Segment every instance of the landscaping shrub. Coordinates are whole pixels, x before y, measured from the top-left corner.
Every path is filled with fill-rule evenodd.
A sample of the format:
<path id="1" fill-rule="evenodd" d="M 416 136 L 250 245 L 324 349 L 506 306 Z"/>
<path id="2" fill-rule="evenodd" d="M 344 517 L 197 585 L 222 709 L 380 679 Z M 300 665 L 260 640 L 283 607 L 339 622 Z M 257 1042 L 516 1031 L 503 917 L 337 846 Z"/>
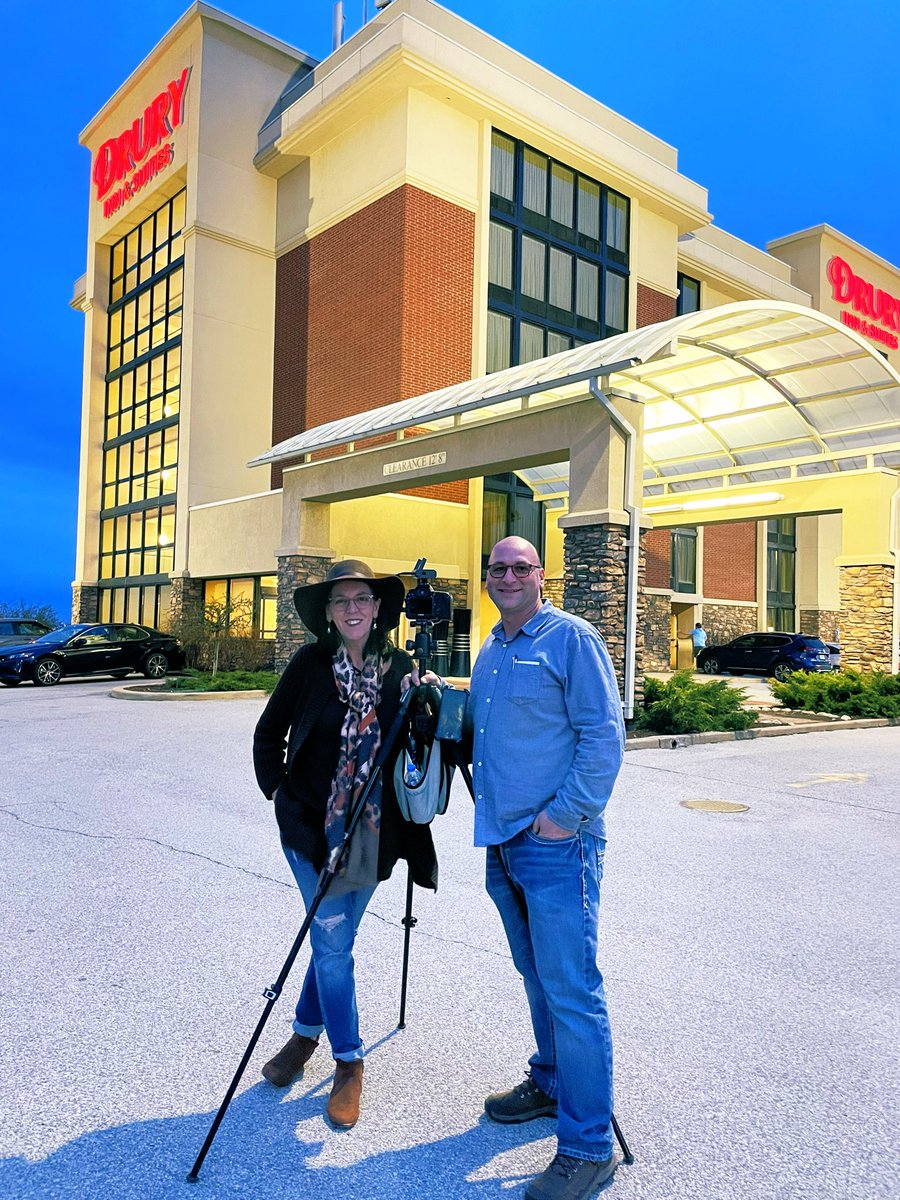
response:
<path id="1" fill-rule="evenodd" d="M 635 723 L 636 729 L 665 734 L 745 730 L 756 723 L 758 714 L 744 710 L 741 706 L 744 696 L 743 690 L 732 688 L 725 680 L 703 683 L 695 681 L 690 670 L 676 672 L 666 683 L 649 677 L 645 681 L 644 706 L 636 715 Z"/>
<path id="2" fill-rule="evenodd" d="M 785 683 L 772 682 L 772 691 L 774 696 L 789 708 L 860 718 L 900 718 L 900 676 L 877 672 L 861 672 L 850 668 L 835 673 L 794 672 Z"/>
<path id="3" fill-rule="evenodd" d="M 267 671 L 220 671 L 214 677 L 207 673 L 191 671 L 181 676 L 170 677 L 167 682 L 168 690 L 209 692 L 228 691 L 263 690 L 271 694 L 280 678 L 276 673 Z"/>

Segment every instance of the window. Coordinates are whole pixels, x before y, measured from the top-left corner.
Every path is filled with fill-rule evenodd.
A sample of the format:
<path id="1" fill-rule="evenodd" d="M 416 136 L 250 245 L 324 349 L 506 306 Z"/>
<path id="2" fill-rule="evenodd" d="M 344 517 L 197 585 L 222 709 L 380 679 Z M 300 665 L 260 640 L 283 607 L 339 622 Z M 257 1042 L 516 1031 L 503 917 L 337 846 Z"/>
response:
<path id="1" fill-rule="evenodd" d="M 111 247 L 100 531 L 100 619 L 157 625 L 168 601 L 168 578 L 174 566 L 175 502 L 177 483 L 182 331 L 185 192 L 181 190 Z"/>
<path id="2" fill-rule="evenodd" d="M 237 635 L 274 639 L 276 635 L 277 601 L 277 577 L 274 575 L 204 580 L 204 605 L 221 605 L 226 611 L 227 627 Z"/>
<path id="3" fill-rule="evenodd" d="M 700 298 L 700 281 L 685 275 L 679 272 L 677 276 L 678 294 L 676 305 L 676 314 L 680 315 L 697 311 L 701 309 Z"/>
<path id="4" fill-rule="evenodd" d="M 795 624 L 796 518 L 777 518 L 767 522 L 767 624 L 771 630 L 792 632 Z"/>
<path id="5" fill-rule="evenodd" d="M 544 541 L 544 504 L 535 500 L 533 490 L 513 472 L 503 474 L 485 477 L 484 488 L 482 532 L 482 576 L 485 576 L 490 551 L 497 541 L 514 534 L 531 542 L 542 555 Z"/>
<path id="6" fill-rule="evenodd" d="M 670 587 L 673 592 L 696 593 L 697 588 L 696 577 L 696 560 L 697 532 L 696 528 L 678 528 L 671 531 L 671 566 Z"/>
<path id="7" fill-rule="evenodd" d="M 491 176 L 491 214 L 488 257 L 488 322 L 487 369 L 491 372 L 626 330 L 627 326 L 630 203 L 624 196 L 496 130 L 492 135 Z"/>

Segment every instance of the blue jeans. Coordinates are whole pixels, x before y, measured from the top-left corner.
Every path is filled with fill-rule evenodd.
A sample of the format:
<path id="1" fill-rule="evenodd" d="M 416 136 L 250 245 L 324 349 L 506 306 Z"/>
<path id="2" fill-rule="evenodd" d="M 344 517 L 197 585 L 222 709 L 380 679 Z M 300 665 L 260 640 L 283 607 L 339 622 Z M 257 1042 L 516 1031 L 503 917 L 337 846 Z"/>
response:
<path id="1" fill-rule="evenodd" d="M 486 889 L 500 912 L 516 968 L 523 977 L 537 1048 L 529 1061 L 531 1078 L 558 1103 L 558 1150 L 580 1159 L 603 1160 L 612 1155 L 612 1044 L 602 978 L 597 963 L 597 930 L 605 841 L 581 831 L 562 841 L 542 838 L 526 829 L 498 847 L 514 886 L 510 885 L 492 846 L 487 848 Z M 527 917 L 523 914 L 516 896 L 525 902 Z"/>
<path id="2" fill-rule="evenodd" d="M 363 1058 L 363 1048 L 360 1035 L 354 976 L 353 946 L 358 925 L 375 888 L 368 888 L 333 897 L 327 892 L 319 907 L 309 931 L 312 955 L 295 1012 L 294 1033 L 317 1039 L 324 1028 L 327 1033 L 334 1058 L 349 1061 Z M 319 875 L 311 863 L 288 846 L 282 845 L 283 850 L 308 910 L 315 896 Z"/>

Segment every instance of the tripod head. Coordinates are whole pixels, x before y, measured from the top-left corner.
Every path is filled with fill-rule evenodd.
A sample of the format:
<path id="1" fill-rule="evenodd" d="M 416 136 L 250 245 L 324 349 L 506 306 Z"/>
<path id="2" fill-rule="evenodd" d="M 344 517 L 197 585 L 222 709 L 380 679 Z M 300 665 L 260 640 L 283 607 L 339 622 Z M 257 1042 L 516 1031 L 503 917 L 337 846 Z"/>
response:
<path id="1" fill-rule="evenodd" d="M 405 648 L 416 656 L 420 675 L 424 675 L 433 653 L 434 631 L 435 624 L 450 621 L 452 612 L 452 598 L 449 592 L 435 590 L 431 585 L 437 574 L 435 570 L 425 568 L 426 558 L 419 558 L 410 573 L 416 578 L 416 585 L 408 591 L 404 600 L 403 610 L 409 622 L 416 631 L 415 639 L 408 641 Z"/>

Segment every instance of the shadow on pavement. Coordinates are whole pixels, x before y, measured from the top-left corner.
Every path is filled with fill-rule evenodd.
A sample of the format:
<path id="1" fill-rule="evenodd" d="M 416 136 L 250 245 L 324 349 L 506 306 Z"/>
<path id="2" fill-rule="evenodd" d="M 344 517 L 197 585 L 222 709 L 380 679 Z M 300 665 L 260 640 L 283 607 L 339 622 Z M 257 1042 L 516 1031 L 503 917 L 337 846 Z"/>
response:
<path id="1" fill-rule="evenodd" d="M 36 1163 L 20 1158 L 0 1159 L 0 1196 L 26 1200 L 59 1200 L 114 1197 L 118 1200 L 150 1200 L 264 1197 L 268 1200 L 296 1200 L 303 1196 L 337 1200 L 377 1200 L 415 1197 L 419 1200 L 446 1200 L 457 1197 L 491 1200 L 518 1195 L 527 1177 L 501 1174 L 496 1163 L 486 1178 L 484 1169 L 499 1156 L 532 1138 L 547 1138 L 554 1126 L 541 1120 L 526 1131 L 499 1129 L 484 1119 L 464 1133 L 436 1141 L 423 1141 L 416 1146 L 372 1154 L 350 1165 L 315 1165 L 325 1140 L 300 1140 L 295 1129 L 299 1122 L 321 1116 L 327 1089 L 320 1084 L 296 1098 L 286 1098 L 262 1081 L 234 1099 L 196 1184 L 185 1181 L 215 1114 L 209 1113 L 136 1122 L 83 1135 Z"/>

